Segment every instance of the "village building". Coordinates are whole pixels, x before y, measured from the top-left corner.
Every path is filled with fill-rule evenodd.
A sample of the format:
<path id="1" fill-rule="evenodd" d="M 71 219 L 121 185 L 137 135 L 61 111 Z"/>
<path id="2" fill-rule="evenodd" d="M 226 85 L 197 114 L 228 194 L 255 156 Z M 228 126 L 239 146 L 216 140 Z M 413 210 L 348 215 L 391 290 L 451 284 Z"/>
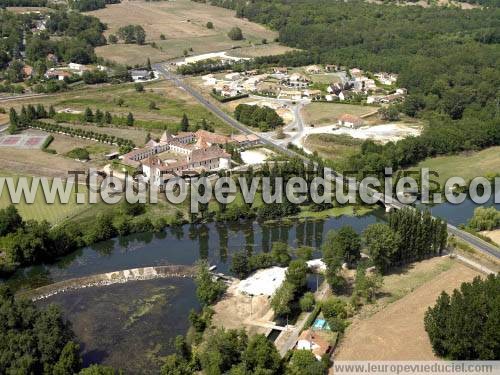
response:
<path id="1" fill-rule="evenodd" d="M 377 73 L 374 75 L 378 80 L 381 84 L 386 85 L 390 85 L 394 84 L 397 80 L 398 76 L 397 74 L 388 74 L 390 73 L 380 72 L 382 73 Z"/>
<path id="2" fill-rule="evenodd" d="M 286 67 L 273 67 L 273 73 L 278 74 L 287 74 L 288 72 L 288 68 Z"/>
<path id="3" fill-rule="evenodd" d="M 364 120 L 358 116 L 353 115 L 349 114 L 344 114 L 339 117 L 338 121 L 338 125 L 341 126 L 349 128 L 357 128 L 363 126 L 364 122 Z"/>
<path id="4" fill-rule="evenodd" d="M 129 72 L 131 76 L 134 81 L 144 81 L 149 79 L 149 71 L 145 70 L 144 70 L 132 69 L 134 70 L 130 70 Z"/>
<path id="5" fill-rule="evenodd" d="M 283 99 L 300 100 L 302 97 L 302 93 L 300 90 L 284 89 L 280 91 L 278 98 Z"/>
<path id="6" fill-rule="evenodd" d="M 45 73 L 45 77 L 48 79 L 51 79 L 56 78 L 61 81 L 67 78 L 71 77 L 72 74 L 70 72 L 62 70 L 51 68 Z"/>
<path id="7" fill-rule="evenodd" d="M 282 85 L 283 84 L 288 87 L 293 88 L 307 88 L 310 83 L 310 79 L 304 75 L 299 73 L 294 73 L 282 81 Z"/>
<path id="8" fill-rule="evenodd" d="M 318 74 L 322 72 L 322 68 L 320 66 L 316 65 L 310 65 L 305 68 L 305 71 L 310 74 Z"/>
<path id="9" fill-rule="evenodd" d="M 329 64 L 325 65 L 325 71 L 328 72 L 336 72 L 340 70 L 341 70 L 339 66 L 337 65 L 332 64 Z"/>
<path id="10" fill-rule="evenodd" d="M 353 68 L 349 70 L 350 75 L 353 77 L 361 77 L 363 75 L 363 71 L 358 68 Z"/>
<path id="11" fill-rule="evenodd" d="M 352 98 L 353 94 L 352 92 L 346 90 L 342 90 L 338 95 L 340 101 L 344 101 L 349 99 Z"/>
<path id="12" fill-rule="evenodd" d="M 311 90 L 312 89 L 307 89 L 303 91 L 303 95 L 308 98 L 319 100 L 317 99 L 321 99 L 322 94 L 321 90 L 315 90 L 317 89 Z"/>
<path id="13" fill-rule="evenodd" d="M 250 147 L 258 145 L 260 141 L 259 137 L 253 134 L 241 134 L 237 135 L 233 135 L 231 136 L 231 140 L 238 144 L 240 148 L 243 148 Z"/>
<path id="14" fill-rule="evenodd" d="M 317 360 L 320 361 L 324 355 L 331 353 L 332 347 L 328 342 L 312 330 L 308 328 L 308 330 L 303 331 L 299 337 L 295 348 L 298 350 L 307 350 L 312 352 Z"/>

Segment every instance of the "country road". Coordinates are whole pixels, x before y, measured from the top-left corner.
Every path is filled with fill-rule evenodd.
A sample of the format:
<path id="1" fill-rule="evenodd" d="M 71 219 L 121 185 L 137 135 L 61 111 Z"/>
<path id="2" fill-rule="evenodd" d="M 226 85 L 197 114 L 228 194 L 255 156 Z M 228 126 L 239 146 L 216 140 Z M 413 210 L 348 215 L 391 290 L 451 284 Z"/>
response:
<path id="1" fill-rule="evenodd" d="M 289 156 L 298 157 L 309 162 L 308 158 L 289 149 L 278 141 L 271 138 L 264 137 L 260 134 L 248 128 L 223 111 L 217 106 L 209 101 L 201 94 L 185 82 L 182 77 L 170 71 L 165 67 L 165 63 L 158 63 L 153 65 L 153 69 L 159 71 L 164 78 L 171 81 L 191 95 L 200 103 L 232 127 L 246 134 L 253 134 L 260 138 L 262 143 L 278 149 Z M 448 223 L 448 232 L 464 241 L 474 248 L 487 255 L 500 259 L 500 249 L 495 246 L 452 225 Z M 392 202 L 388 206 L 400 209 L 407 206 L 395 201 L 392 197 L 387 197 L 374 189 L 369 189 L 368 193 L 376 197 L 382 202 Z M 296 104 L 294 111 L 296 118 L 294 122 L 298 122 L 298 130 L 303 128 L 303 124 L 299 113 L 300 109 Z M 344 183 L 344 177 L 334 171 L 335 183 Z M 294 137 L 298 137 L 303 130 L 299 130 Z"/>

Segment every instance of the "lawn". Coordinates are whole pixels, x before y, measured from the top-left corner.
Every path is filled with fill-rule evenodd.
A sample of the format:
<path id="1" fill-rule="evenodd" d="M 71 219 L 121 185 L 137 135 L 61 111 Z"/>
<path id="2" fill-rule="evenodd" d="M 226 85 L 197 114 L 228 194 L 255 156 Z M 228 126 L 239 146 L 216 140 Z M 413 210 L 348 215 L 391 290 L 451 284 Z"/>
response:
<path id="1" fill-rule="evenodd" d="M 439 182 L 443 185 L 446 180 L 454 176 L 459 176 L 463 178 L 467 181 L 479 176 L 484 176 L 488 174 L 493 174 L 500 173 L 500 146 L 493 147 L 477 152 L 469 152 L 456 155 L 446 156 L 441 156 L 424 160 L 418 164 L 417 169 L 426 168 L 439 173 Z"/>
<path id="2" fill-rule="evenodd" d="M 240 46 L 247 46 L 255 44 L 261 44 L 263 39 L 272 42 L 278 34 L 261 25 L 236 17 L 234 11 L 187 0 L 177 0 L 175 1 L 155 2 L 129 1 L 118 4 L 107 5 L 106 8 L 88 13 L 95 16 L 108 25 L 105 35 L 115 34 L 120 27 L 130 24 L 140 25 L 145 29 L 148 43 L 154 42 L 162 49 L 154 50 L 150 47 L 138 47 L 122 44 L 101 47 L 97 49 L 97 55 L 131 65 L 144 62 L 149 53 L 152 60 L 164 59 L 182 56 L 184 51 L 192 48 L 195 54 L 225 50 Z M 237 41 L 231 41 L 227 35 L 228 31 L 235 26 L 241 28 L 245 40 Z M 213 29 L 209 29 L 205 26 L 209 21 L 213 23 Z M 162 33 L 166 39 L 161 38 Z"/>
<path id="3" fill-rule="evenodd" d="M 59 223 L 63 220 L 70 218 L 89 209 L 89 204 L 77 204 L 75 191 L 76 187 L 73 187 L 70 199 L 67 204 L 63 204 L 56 200 L 52 205 L 46 202 L 42 189 L 40 187 L 37 191 L 34 202 L 31 204 L 26 203 L 23 198 L 19 203 L 15 205 L 24 220 L 46 220 L 53 224 Z M 12 203 L 11 199 L 5 186 L 0 193 L 0 208 L 4 208 Z M 10 177 L 14 178 L 14 183 L 17 184 L 19 176 L 9 172 L 0 171 L 0 176 L 5 177 Z M 78 191 L 82 193 L 86 193 L 87 189 L 84 185 L 79 185 Z"/>
<path id="4" fill-rule="evenodd" d="M 325 103 L 313 102 L 302 109 L 306 124 L 324 125 L 337 123 L 339 117 L 345 113 L 353 115 L 360 116 L 376 111 L 377 107 L 350 104 L 330 103 Z"/>

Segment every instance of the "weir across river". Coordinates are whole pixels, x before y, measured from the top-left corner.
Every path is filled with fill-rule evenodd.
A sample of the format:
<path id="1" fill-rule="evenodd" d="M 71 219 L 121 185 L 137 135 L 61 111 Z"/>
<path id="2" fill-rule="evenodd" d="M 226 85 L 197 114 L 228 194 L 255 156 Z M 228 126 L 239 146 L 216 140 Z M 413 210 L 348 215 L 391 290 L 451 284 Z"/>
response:
<path id="1" fill-rule="evenodd" d="M 24 293 L 20 293 L 20 296 L 36 301 L 64 292 L 90 287 L 96 287 L 141 280 L 148 280 L 160 278 L 183 277 L 187 277 L 191 278 L 196 275 L 196 266 L 178 265 L 167 265 L 165 266 L 158 266 L 137 268 L 118 271 L 114 271 L 106 273 L 65 280 L 54 283 L 37 288 Z"/>

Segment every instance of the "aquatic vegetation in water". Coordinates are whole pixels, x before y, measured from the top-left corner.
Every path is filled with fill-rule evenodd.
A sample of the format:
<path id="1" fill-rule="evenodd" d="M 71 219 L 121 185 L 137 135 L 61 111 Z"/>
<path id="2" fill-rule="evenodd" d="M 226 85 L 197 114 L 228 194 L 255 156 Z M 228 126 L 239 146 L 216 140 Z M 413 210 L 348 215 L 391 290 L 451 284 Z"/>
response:
<path id="1" fill-rule="evenodd" d="M 166 305 L 168 300 L 167 296 L 168 292 L 173 290 L 176 288 L 172 286 L 164 288 L 158 288 L 153 291 L 156 293 L 147 298 L 134 300 L 132 303 L 132 314 L 128 318 L 126 323 L 124 327 L 125 329 L 129 328 L 140 319 L 148 314 L 152 312 L 153 308 L 162 307 Z"/>

